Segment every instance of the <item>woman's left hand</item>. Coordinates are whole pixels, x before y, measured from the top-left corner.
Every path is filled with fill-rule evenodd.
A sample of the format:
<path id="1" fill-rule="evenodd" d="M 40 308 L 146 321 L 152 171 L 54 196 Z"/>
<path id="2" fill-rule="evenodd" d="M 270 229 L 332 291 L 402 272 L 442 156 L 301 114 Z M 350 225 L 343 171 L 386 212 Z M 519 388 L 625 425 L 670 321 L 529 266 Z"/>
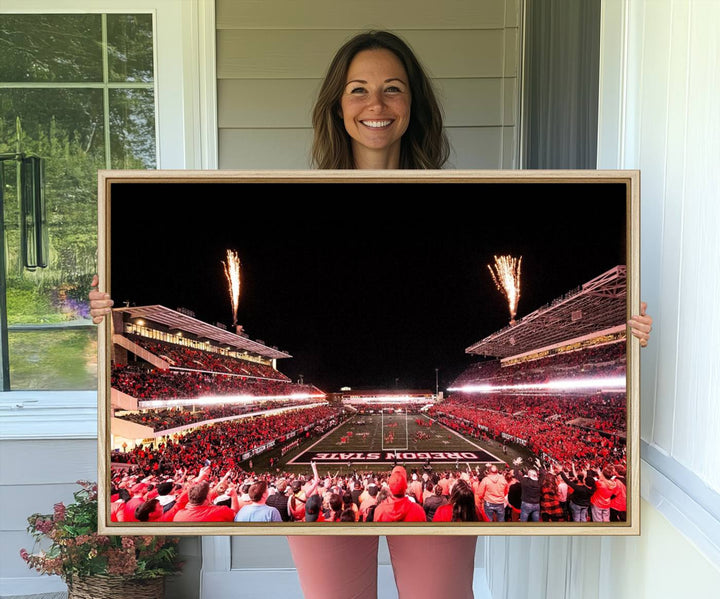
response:
<path id="1" fill-rule="evenodd" d="M 640 310 L 640 314 L 632 317 L 627 323 L 630 327 L 632 334 L 639 339 L 641 347 L 646 347 L 648 343 L 653 321 L 652 317 L 646 314 L 646 310 L 647 306 L 646 302 L 641 302 Z"/>

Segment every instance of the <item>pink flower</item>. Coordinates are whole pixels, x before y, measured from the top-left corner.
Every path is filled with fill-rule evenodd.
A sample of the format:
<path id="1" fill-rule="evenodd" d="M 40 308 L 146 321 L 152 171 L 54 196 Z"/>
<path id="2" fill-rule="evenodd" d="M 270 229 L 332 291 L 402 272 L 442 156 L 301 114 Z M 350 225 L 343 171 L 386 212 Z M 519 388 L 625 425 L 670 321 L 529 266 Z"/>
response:
<path id="1" fill-rule="evenodd" d="M 53 522 L 50 520 L 45 520 L 44 518 L 38 517 L 35 522 L 34 527 L 40 532 L 44 534 L 48 534 L 53 528 Z"/>
<path id="2" fill-rule="evenodd" d="M 134 540 L 130 537 L 123 537 L 121 541 L 122 545 L 123 548 L 128 549 L 134 549 L 135 545 Z"/>
<path id="3" fill-rule="evenodd" d="M 134 553 L 126 550 L 118 549 L 111 549 L 108 553 L 108 574 L 115 575 L 129 575 L 134 573 L 137 563 Z"/>
<path id="4" fill-rule="evenodd" d="M 56 522 L 61 521 L 65 519 L 66 512 L 66 508 L 62 502 L 54 504 L 54 519 Z"/>

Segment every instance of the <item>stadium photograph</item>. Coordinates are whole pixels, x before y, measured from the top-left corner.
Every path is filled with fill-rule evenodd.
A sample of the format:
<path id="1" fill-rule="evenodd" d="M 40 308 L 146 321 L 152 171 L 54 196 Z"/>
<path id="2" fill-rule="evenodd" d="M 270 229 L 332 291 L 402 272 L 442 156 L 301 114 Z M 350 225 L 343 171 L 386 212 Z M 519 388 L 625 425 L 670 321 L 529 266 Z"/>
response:
<path id="1" fill-rule="evenodd" d="M 484 527 L 490 530 L 604 534 L 628 527 L 632 485 L 627 334 L 631 210 L 627 181 L 551 178 L 519 183 L 478 178 L 440 183 L 417 181 L 239 181 L 163 178 L 136 181 L 128 171 L 106 192 L 107 288 L 115 303 L 105 338 L 108 359 L 103 373 L 101 457 L 107 528 L 223 534 L 259 534 L 297 530 L 304 534 L 353 534 L 397 526 Z"/>

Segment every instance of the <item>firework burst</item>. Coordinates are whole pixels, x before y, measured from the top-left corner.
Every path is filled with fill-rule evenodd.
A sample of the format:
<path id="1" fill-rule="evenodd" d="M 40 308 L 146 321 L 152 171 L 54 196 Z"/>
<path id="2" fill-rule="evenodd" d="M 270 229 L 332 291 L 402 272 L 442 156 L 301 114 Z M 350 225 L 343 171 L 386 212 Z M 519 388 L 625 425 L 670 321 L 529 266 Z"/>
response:
<path id="1" fill-rule="evenodd" d="M 497 289 L 503 293 L 507 300 L 510 317 L 510 324 L 514 324 L 517 311 L 518 302 L 520 297 L 520 285 L 521 265 L 522 257 L 516 259 L 511 256 L 508 255 L 504 256 L 494 256 L 494 266 L 487 265 Z"/>
<path id="2" fill-rule="evenodd" d="M 233 326 L 237 325 L 237 314 L 239 302 L 240 288 L 240 262 L 237 252 L 229 249 L 226 252 L 227 261 L 222 263 L 224 268 L 224 272 L 228 283 L 228 289 L 231 303 L 233 318 Z"/>

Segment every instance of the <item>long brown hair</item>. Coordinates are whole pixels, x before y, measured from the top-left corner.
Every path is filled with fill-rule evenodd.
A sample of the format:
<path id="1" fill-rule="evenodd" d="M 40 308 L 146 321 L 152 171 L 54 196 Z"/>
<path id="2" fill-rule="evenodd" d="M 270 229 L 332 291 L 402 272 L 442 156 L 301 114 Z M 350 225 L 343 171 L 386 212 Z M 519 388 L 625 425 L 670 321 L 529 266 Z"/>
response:
<path id="1" fill-rule="evenodd" d="M 450 503 L 452 506 L 452 521 L 457 522 L 477 521 L 479 520 L 475 503 L 474 492 L 468 483 L 464 479 L 459 479 L 453 486 L 450 497 Z"/>
<path id="2" fill-rule="evenodd" d="M 312 149 L 312 162 L 319 169 L 355 169 L 350 138 L 345 129 L 340 109 L 340 101 L 346 82 L 347 71 L 354 57 L 361 51 L 379 49 L 391 51 L 402 63 L 408 76 L 412 100 L 409 125 L 401 140 L 400 169 L 441 169 L 449 157 L 449 146 L 442 124 L 442 112 L 436 99 L 432 84 L 420 63 L 406 42 L 394 34 L 386 31 L 370 31 L 354 36 L 340 48 L 331 62 L 320 90 L 312 115 L 314 134 Z"/>

